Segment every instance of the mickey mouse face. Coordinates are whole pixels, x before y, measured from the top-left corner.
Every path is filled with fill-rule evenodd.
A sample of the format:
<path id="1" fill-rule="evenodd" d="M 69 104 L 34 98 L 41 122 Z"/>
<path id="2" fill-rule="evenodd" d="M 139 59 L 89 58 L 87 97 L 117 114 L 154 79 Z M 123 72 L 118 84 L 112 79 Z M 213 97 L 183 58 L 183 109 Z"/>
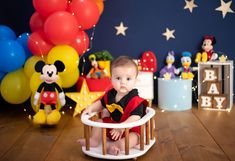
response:
<path id="1" fill-rule="evenodd" d="M 203 50 L 207 52 L 213 49 L 212 40 L 208 39 L 206 39 L 203 41 L 202 48 Z"/>
<path id="2" fill-rule="evenodd" d="M 58 77 L 57 73 L 57 69 L 55 65 L 45 65 L 42 69 L 42 73 L 40 77 L 42 80 L 49 84 L 57 81 Z"/>
<path id="3" fill-rule="evenodd" d="M 65 67 L 64 63 L 63 62 L 58 60 L 53 64 L 45 64 L 45 62 L 44 62 L 40 60 L 41 61 L 38 61 L 35 65 L 35 71 L 41 73 L 40 78 L 45 82 L 49 84 L 50 84 L 57 81 L 58 77 L 58 72 L 60 72 L 64 71 Z"/>

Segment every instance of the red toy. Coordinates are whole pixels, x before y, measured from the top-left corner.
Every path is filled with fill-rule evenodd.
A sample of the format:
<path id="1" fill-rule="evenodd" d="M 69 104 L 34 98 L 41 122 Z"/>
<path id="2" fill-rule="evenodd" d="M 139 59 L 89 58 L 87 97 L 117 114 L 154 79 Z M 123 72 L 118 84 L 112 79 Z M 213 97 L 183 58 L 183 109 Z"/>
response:
<path id="1" fill-rule="evenodd" d="M 140 71 L 151 72 L 156 72 L 157 68 L 157 60 L 154 53 L 150 51 L 147 51 L 143 53 L 141 57 L 138 61 L 138 67 L 139 65 L 141 69 L 140 70 Z"/>

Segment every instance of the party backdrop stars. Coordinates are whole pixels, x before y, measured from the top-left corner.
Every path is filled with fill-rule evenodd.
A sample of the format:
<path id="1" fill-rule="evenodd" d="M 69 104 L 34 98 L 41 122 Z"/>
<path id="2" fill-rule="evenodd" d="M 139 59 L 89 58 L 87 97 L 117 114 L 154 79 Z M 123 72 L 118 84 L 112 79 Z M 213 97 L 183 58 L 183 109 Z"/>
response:
<path id="1" fill-rule="evenodd" d="M 175 36 L 173 35 L 175 31 L 176 30 L 170 30 L 167 28 L 166 27 L 166 32 L 165 32 L 161 35 L 165 36 L 167 41 L 171 38 L 174 39 L 175 39 Z"/>
<path id="2" fill-rule="evenodd" d="M 234 13 L 234 12 L 231 8 L 232 1 L 230 1 L 226 3 L 222 0 L 221 1 L 221 6 L 215 9 L 217 11 L 221 11 L 222 13 L 223 18 L 225 18 L 226 14 L 229 13 Z"/>
<path id="3" fill-rule="evenodd" d="M 127 27 L 125 27 L 122 21 L 119 26 L 115 26 L 116 31 L 117 29 L 116 35 L 120 35 L 120 34 L 124 36 L 126 36 L 126 35 L 125 31 L 129 28 Z"/>
<path id="4" fill-rule="evenodd" d="M 158 69 L 164 64 L 165 54 L 170 50 L 174 50 L 178 53 L 187 49 L 192 52 L 193 58 L 197 52 L 201 50 L 200 47 L 201 40 L 204 35 L 214 35 L 218 39 L 214 49 L 228 53 L 235 53 L 230 46 L 234 46 L 230 43 L 235 41 L 235 33 L 233 31 L 235 27 L 235 21 L 232 20 L 233 16 L 230 16 L 234 9 L 232 0 L 215 0 L 211 1 L 189 0 L 174 1 L 170 0 L 162 0 L 158 1 L 154 0 L 149 0 L 145 3 L 141 0 L 121 0 L 117 1 L 105 1 L 105 11 L 96 27 L 96 32 L 93 50 L 88 52 L 97 51 L 107 49 L 116 57 L 120 54 L 127 54 L 137 59 L 144 50 L 151 50 L 157 53 L 163 53 L 158 57 L 160 65 Z M 220 12 L 225 16 L 226 14 L 226 20 L 221 16 Z M 122 39 L 115 39 L 114 36 L 120 37 Z M 230 41 L 225 37 L 230 37 Z M 191 14 L 184 14 L 188 12 Z"/>
<path id="5" fill-rule="evenodd" d="M 188 10 L 192 13 L 194 8 L 198 7 L 194 2 L 194 0 L 189 1 L 185 0 L 185 4 L 186 3 L 184 7 L 184 9 L 190 9 Z"/>
<path id="6" fill-rule="evenodd" d="M 108 50 L 112 55 L 115 58 L 121 55 L 127 55 L 135 59 L 140 58 L 141 54 L 146 51 L 151 51 L 156 55 L 158 64 L 157 67 L 156 76 L 159 76 L 160 69 L 165 65 L 165 61 L 168 51 L 174 50 L 175 54 L 176 60 L 180 60 L 181 54 L 184 51 L 188 51 L 192 53 L 192 60 L 193 65 L 197 66 L 194 61 L 197 52 L 201 52 L 202 51 L 201 47 L 202 39 L 205 35 L 211 35 L 215 36 L 217 41 L 214 47 L 214 52 L 222 52 L 227 54 L 229 59 L 234 59 L 235 48 L 234 44 L 235 40 L 235 34 L 234 30 L 235 26 L 234 15 L 233 11 L 235 10 L 234 0 L 178 0 L 149 0 L 145 1 L 141 0 L 123 0 L 113 1 L 105 1 L 105 8 L 96 27 L 95 35 L 93 43 L 93 47 L 91 51 L 87 52 L 87 55 L 93 52 L 104 50 Z M 180 61 L 176 61 L 175 66 L 181 66 Z"/>

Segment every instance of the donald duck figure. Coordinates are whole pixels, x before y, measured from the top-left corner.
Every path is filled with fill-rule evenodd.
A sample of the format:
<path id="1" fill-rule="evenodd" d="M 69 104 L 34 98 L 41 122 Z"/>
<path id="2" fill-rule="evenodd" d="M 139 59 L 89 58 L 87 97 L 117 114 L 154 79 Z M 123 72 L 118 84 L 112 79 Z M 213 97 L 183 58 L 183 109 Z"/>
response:
<path id="1" fill-rule="evenodd" d="M 182 67 L 178 68 L 177 71 L 178 69 L 177 73 L 181 72 L 181 75 L 182 79 L 192 79 L 194 78 L 194 74 L 191 72 L 194 70 L 191 66 L 190 68 L 191 62 L 191 53 L 187 51 L 186 51 L 182 53 L 182 56 L 181 61 Z"/>

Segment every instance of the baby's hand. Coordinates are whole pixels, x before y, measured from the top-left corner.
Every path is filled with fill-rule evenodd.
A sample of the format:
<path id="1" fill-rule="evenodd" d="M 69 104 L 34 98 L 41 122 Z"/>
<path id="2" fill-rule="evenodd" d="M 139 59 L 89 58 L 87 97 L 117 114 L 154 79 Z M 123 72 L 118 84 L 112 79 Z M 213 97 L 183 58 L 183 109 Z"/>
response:
<path id="1" fill-rule="evenodd" d="M 117 140 L 121 139 L 122 135 L 123 135 L 124 129 L 112 129 L 110 132 L 110 133 L 112 137 L 112 139 Z"/>
<path id="2" fill-rule="evenodd" d="M 92 111 L 89 105 L 82 113 L 84 115 L 91 115 Z"/>
<path id="3" fill-rule="evenodd" d="M 102 118 L 109 117 L 110 117 L 110 114 L 107 109 L 103 109 L 102 114 L 101 112 L 102 115 L 101 116 Z"/>

